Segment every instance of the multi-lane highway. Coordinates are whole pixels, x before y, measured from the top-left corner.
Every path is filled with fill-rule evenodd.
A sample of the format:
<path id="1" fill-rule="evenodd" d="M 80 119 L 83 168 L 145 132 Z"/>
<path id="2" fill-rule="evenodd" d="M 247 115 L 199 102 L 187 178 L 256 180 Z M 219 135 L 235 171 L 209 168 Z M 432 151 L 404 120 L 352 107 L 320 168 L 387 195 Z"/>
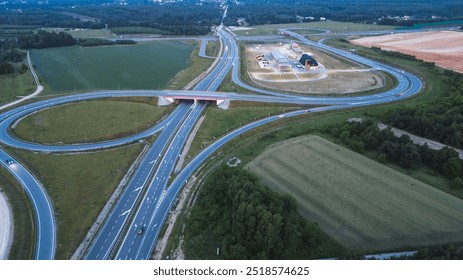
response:
<path id="1" fill-rule="evenodd" d="M 222 51 L 215 66 L 197 85 L 193 91 L 107 91 L 59 97 L 22 106 L 0 114 L 0 143 L 20 149 L 47 152 L 74 152 L 108 148 L 128 144 L 160 132 L 155 142 L 144 156 L 122 194 L 101 227 L 85 255 L 86 259 L 146 259 L 150 257 L 163 223 L 178 193 L 187 180 L 204 161 L 221 147 L 238 136 L 262 125 L 284 118 L 306 114 L 307 110 L 296 111 L 277 116 L 272 116 L 246 125 L 227 134 L 205 149 L 196 157 L 171 181 L 172 171 L 189 134 L 205 107 L 206 102 L 181 102 L 171 114 L 146 131 L 124 138 L 95 143 L 83 143 L 71 145 L 46 145 L 24 141 L 16 138 L 9 133 L 9 127 L 19 119 L 37 111 L 64 104 L 92 99 L 128 96 L 151 96 L 174 97 L 178 99 L 221 99 L 326 106 L 310 109 L 310 113 L 378 104 L 399 100 L 418 93 L 422 86 L 421 81 L 412 74 L 323 44 L 310 41 L 300 35 L 289 30 L 284 31 L 301 42 L 363 64 L 394 76 L 397 80 L 397 86 L 390 90 L 366 96 L 346 97 L 321 97 L 292 95 L 254 88 L 242 82 L 239 77 L 239 49 L 232 35 L 221 26 L 217 30 L 222 46 Z M 17 161 L 0 149 L 1 164 L 19 180 L 33 202 L 38 232 L 36 259 L 54 259 L 56 239 L 56 231 L 51 203 L 41 184 Z M 215 92 L 232 68 L 232 80 L 240 86 L 265 95 L 227 93 Z"/>

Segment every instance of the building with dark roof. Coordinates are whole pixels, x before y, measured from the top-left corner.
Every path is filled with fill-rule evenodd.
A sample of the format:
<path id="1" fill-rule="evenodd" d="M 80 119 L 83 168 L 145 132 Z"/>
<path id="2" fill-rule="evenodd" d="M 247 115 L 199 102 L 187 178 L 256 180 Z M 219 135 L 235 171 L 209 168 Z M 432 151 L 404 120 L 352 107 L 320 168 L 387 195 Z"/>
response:
<path id="1" fill-rule="evenodd" d="M 299 61 L 300 64 L 306 67 L 307 71 L 308 70 L 312 67 L 318 67 L 318 62 L 311 56 L 307 54 L 303 54 Z"/>

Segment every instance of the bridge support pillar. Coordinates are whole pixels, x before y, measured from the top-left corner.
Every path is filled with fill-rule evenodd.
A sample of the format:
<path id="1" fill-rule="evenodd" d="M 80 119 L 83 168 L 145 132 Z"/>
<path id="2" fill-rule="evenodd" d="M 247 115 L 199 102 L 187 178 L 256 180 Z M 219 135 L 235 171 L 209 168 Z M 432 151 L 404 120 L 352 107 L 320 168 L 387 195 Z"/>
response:
<path id="1" fill-rule="evenodd" d="M 225 99 L 221 100 L 220 99 L 216 101 L 217 105 L 220 109 L 228 110 L 226 109 L 228 109 L 230 104 L 230 100 L 229 99 Z"/>
<path id="2" fill-rule="evenodd" d="M 158 99 L 158 106 L 166 106 L 171 104 L 175 101 L 174 100 L 173 98 L 166 98 L 162 96 L 159 96 Z"/>

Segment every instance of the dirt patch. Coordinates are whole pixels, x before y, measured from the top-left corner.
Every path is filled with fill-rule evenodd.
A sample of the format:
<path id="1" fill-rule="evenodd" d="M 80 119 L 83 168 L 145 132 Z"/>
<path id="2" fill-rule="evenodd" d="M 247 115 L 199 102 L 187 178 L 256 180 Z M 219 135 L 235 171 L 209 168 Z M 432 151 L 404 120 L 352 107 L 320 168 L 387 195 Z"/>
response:
<path id="1" fill-rule="evenodd" d="M 268 88 L 277 88 L 283 91 L 316 94 L 345 94 L 361 92 L 383 87 L 385 85 L 384 76 L 375 71 L 359 71 L 347 72 L 332 72 L 328 71 L 326 75 L 323 79 L 314 79 L 311 81 L 281 81 L 278 84 L 273 81 L 253 79 L 255 83 Z"/>
<path id="2" fill-rule="evenodd" d="M 365 37 L 360 39 L 352 40 L 351 43 L 368 47 L 376 46 L 388 51 L 396 51 L 415 56 L 420 59 L 430 62 L 434 62 L 441 67 L 463 73 L 463 33 L 451 31 L 439 31 L 437 32 L 421 32 L 415 33 L 393 34 L 381 36 Z"/>

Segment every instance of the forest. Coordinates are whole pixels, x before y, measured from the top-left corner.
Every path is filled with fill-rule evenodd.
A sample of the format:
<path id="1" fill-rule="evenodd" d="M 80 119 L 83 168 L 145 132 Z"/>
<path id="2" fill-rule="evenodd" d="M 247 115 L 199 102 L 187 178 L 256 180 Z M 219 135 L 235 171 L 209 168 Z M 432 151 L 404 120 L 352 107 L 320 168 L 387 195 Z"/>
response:
<path id="1" fill-rule="evenodd" d="M 0 12 L 0 25 L 24 25 L 40 27 L 81 28 L 100 29 L 106 27 L 110 28 L 115 27 L 145 27 L 154 28 L 162 31 L 166 35 L 203 35 L 211 32 L 211 27 L 220 23 L 222 10 L 218 5 L 208 5 L 198 6 L 185 3 L 177 3 L 173 4 L 134 6 L 118 6 L 114 5 L 104 6 L 80 6 L 72 9 L 65 7 L 56 7 L 47 9 L 41 8 L 32 8 L 20 12 L 13 10 Z M 89 17 L 83 21 L 78 15 Z"/>
<path id="2" fill-rule="evenodd" d="M 375 0 L 346 0 L 342 1 L 330 0 L 323 1 L 309 0 L 299 0 L 295 1 L 277 0 L 270 1 L 264 0 L 243 0 L 241 5 L 230 5 L 225 25 L 236 25 L 237 18 L 245 18 L 250 25 L 256 25 L 276 23 L 287 23 L 296 22 L 297 15 L 307 18 L 305 21 L 319 20 L 320 16 L 329 20 L 372 23 L 395 25 L 412 25 L 418 22 L 426 22 L 438 20 L 457 19 L 463 19 L 463 2 L 455 0 L 445 0 L 441 1 L 425 0 L 399 0 L 395 1 Z M 406 15 L 412 18 L 408 20 L 395 19 L 395 17 L 402 17 Z M 385 20 L 379 21 L 383 16 Z"/>
<path id="3" fill-rule="evenodd" d="M 247 171 L 224 165 L 208 177 L 201 187 L 200 192 L 187 220 L 185 239 L 186 255 L 188 259 L 287 259 L 314 258 L 317 253 L 317 247 L 320 237 L 320 231 L 317 224 L 305 221 L 297 212 L 297 205 L 294 199 L 287 195 L 279 195 L 262 186 L 256 177 Z M 218 247 L 220 256 L 216 255 Z"/>

